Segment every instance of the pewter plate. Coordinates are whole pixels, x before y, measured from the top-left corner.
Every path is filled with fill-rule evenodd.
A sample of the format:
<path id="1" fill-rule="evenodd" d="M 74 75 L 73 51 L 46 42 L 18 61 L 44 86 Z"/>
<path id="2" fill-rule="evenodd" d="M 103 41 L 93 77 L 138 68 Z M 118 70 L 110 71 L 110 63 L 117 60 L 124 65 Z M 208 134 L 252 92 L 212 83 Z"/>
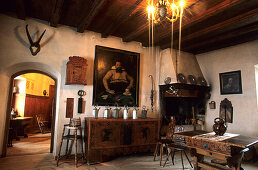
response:
<path id="1" fill-rule="evenodd" d="M 191 75 L 188 75 L 188 80 L 190 83 L 191 84 L 196 85 L 197 83 L 195 76 Z"/>
<path id="2" fill-rule="evenodd" d="M 207 86 L 207 84 L 206 80 L 202 77 L 198 77 L 197 82 L 199 85 L 203 86 Z"/>
<path id="3" fill-rule="evenodd" d="M 178 73 L 180 74 L 177 74 L 177 78 L 180 83 L 187 83 L 187 81 L 185 77 L 182 73 Z"/>
<path id="4" fill-rule="evenodd" d="M 170 84 L 171 80 L 171 77 L 166 77 L 164 81 L 165 84 Z"/>

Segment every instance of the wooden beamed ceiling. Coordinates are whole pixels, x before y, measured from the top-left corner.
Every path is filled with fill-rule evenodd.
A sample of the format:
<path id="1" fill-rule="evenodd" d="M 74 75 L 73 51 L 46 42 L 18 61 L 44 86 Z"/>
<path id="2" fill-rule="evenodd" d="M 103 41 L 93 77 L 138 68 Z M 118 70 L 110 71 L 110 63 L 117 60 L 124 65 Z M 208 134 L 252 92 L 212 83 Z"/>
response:
<path id="1" fill-rule="evenodd" d="M 60 25 L 66 25 L 77 28 L 78 32 L 83 33 L 89 31 L 100 33 L 102 38 L 113 36 L 121 37 L 124 42 L 136 41 L 141 42 L 144 46 L 148 46 L 149 42 L 149 24 L 147 18 L 146 8 L 148 4 L 148 0 L 93 0 L 89 1 L 81 0 L 10 0 L 1 3 L 0 13 L 16 13 L 17 18 L 25 20 L 30 17 L 48 21 L 51 26 L 56 27 Z M 186 4 L 182 21 L 182 50 L 189 53 L 197 54 L 230 46 L 258 39 L 258 0 L 185 0 Z M 154 44 L 162 49 L 171 48 L 171 23 L 167 22 L 161 22 L 154 25 Z M 178 49 L 179 20 L 174 23 L 174 37 L 173 48 Z"/>

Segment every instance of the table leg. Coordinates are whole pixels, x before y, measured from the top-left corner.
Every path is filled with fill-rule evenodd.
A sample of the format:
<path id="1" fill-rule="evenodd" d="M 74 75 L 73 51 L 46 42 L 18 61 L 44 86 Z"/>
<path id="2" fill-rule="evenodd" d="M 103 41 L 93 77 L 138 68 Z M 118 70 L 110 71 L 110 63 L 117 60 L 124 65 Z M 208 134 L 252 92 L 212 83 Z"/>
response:
<path id="1" fill-rule="evenodd" d="M 191 149 L 191 154 L 193 157 L 194 170 L 199 170 L 202 168 L 198 167 L 198 163 L 201 162 L 203 162 L 204 158 L 204 155 L 201 155 L 197 153 L 195 149 Z"/>

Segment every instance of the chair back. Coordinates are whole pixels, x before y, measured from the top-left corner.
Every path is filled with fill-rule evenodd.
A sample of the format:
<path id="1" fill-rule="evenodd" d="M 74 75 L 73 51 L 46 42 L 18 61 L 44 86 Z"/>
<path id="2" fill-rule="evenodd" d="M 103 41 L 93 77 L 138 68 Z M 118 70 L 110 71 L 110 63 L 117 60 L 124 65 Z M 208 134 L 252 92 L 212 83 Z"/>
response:
<path id="1" fill-rule="evenodd" d="M 70 118 L 69 128 L 70 127 L 80 127 L 81 125 L 81 119 L 79 118 Z"/>
<path id="2" fill-rule="evenodd" d="M 40 117 L 37 115 L 35 115 L 37 122 L 40 122 Z"/>
<path id="3" fill-rule="evenodd" d="M 175 123 L 176 125 L 175 117 L 173 116 L 171 116 L 171 119 L 167 129 L 166 136 L 166 138 L 171 139 L 173 139 L 174 134 L 175 130 Z"/>

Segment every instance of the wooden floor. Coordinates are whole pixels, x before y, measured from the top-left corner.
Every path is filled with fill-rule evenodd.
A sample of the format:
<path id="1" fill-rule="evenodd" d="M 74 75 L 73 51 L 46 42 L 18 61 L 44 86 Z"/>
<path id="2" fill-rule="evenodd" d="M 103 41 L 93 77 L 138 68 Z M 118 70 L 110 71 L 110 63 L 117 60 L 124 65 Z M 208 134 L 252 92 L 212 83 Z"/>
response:
<path id="1" fill-rule="evenodd" d="M 0 158 L 0 170 L 36 169 L 39 170 L 62 169 L 75 169 L 73 159 L 69 160 L 61 160 L 60 165 L 56 168 L 56 162 L 53 156 L 49 151 L 50 141 L 50 135 L 44 134 L 32 134 L 34 135 L 29 135 L 29 137 L 13 143 L 13 147 L 9 148 L 7 152 L 7 157 L 3 158 Z M 169 169 L 182 169 L 180 155 L 175 155 L 175 165 L 172 166 L 171 159 L 164 168 L 159 166 L 159 160 L 153 161 L 153 157 L 152 153 L 142 155 L 132 155 L 128 156 L 120 157 L 111 161 L 99 164 L 91 165 L 86 165 L 81 159 L 78 163 L 78 169 L 95 170 L 146 170 Z M 258 170 L 258 162 L 255 163 L 246 163 L 241 166 L 246 170 Z M 185 157 L 184 161 L 185 169 L 191 169 Z M 163 160 L 166 159 L 164 155 Z"/>

